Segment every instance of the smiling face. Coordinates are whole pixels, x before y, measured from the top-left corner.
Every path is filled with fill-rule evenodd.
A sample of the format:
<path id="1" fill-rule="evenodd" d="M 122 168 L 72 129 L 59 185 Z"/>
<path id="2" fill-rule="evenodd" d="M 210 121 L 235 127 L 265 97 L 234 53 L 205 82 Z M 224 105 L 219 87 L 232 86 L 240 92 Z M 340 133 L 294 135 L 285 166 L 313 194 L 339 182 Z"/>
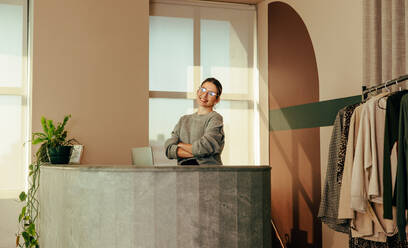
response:
<path id="1" fill-rule="evenodd" d="M 200 89 L 198 89 L 197 94 L 197 99 L 196 97 L 197 103 L 198 105 L 205 108 L 212 108 L 215 104 L 219 102 L 220 98 L 218 96 L 218 92 L 217 88 L 213 83 L 209 82 L 206 82 L 201 85 Z M 215 94 L 217 95 L 212 95 L 211 92 L 217 93 Z"/>

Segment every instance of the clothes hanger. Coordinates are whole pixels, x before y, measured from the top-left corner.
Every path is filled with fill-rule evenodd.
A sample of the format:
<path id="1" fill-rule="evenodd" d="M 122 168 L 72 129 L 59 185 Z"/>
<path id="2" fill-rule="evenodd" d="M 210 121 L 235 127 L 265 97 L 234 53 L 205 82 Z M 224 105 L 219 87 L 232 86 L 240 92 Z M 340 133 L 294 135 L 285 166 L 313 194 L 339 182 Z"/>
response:
<path id="1" fill-rule="evenodd" d="M 386 110 L 386 107 L 382 107 L 380 104 L 381 100 L 387 97 L 391 94 L 391 91 L 388 87 L 386 82 L 384 85 L 384 89 L 385 88 L 387 92 L 385 93 L 388 93 L 377 100 L 377 104 L 380 109 Z M 396 79 L 395 84 L 397 84 L 397 80 Z"/>
<path id="2" fill-rule="evenodd" d="M 385 84 L 385 88 L 387 91 L 387 93 L 391 93 L 391 91 L 388 87 L 386 82 Z M 395 83 L 397 83 L 396 81 Z"/>

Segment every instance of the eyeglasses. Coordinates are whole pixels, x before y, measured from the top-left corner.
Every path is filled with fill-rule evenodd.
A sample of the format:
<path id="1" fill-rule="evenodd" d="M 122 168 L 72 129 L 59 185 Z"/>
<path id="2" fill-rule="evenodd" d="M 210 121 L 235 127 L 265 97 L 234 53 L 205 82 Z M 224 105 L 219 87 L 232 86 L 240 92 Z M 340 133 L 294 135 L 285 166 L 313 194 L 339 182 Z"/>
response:
<path id="1" fill-rule="evenodd" d="M 201 87 L 198 89 L 200 93 L 205 94 L 203 93 L 208 92 L 209 95 L 212 96 L 217 96 L 217 93 L 216 93 L 212 91 L 210 91 L 203 87 Z"/>

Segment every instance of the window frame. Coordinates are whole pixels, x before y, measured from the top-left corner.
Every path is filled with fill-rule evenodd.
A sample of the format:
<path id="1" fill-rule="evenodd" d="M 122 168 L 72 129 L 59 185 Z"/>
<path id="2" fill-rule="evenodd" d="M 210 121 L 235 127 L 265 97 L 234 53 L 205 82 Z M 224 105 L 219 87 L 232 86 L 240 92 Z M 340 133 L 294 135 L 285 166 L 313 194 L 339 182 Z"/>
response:
<path id="1" fill-rule="evenodd" d="M 31 117 L 31 95 L 30 97 L 31 88 L 30 81 L 31 83 L 30 66 L 31 55 L 29 54 L 31 38 L 31 33 L 29 32 L 31 23 L 29 20 L 29 0 L 0 0 L 0 4 L 17 5 L 23 7 L 23 19 L 22 36 L 23 40 L 22 49 L 22 53 L 23 59 L 21 71 L 22 75 L 22 84 L 18 87 L 2 87 L 0 84 L 0 96 L 17 96 L 21 97 L 21 108 L 22 106 L 21 117 L 22 124 L 21 127 L 21 132 L 24 142 L 24 156 L 22 164 L 22 177 L 24 181 L 22 187 L 18 188 L 0 189 L 0 199 L 13 199 L 17 198 L 21 191 L 26 190 L 28 185 L 28 165 L 30 162 L 30 157 L 31 147 L 28 143 L 29 139 L 29 134 L 31 131 L 31 125 L 30 121 Z"/>
<path id="2" fill-rule="evenodd" d="M 249 125 L 253 127 L 252 139 L 250 141 L 253 148 L 253 152 L 250 156 L 249 160 L 254 162 L 254 165 L 260 165 L 261 158 L 260 143 L 260 122 L 259 99 L 259 82 L 257 64 L 257 33 L 256 22 L 257 14 L 255 5 L 251 5 L 219 2 L 209 2 L 189 0 L 180 1 L 178 0 L 154 0 L 150 1 L 149 16 L 181 17 L 193 19 L 193 32 L 194 36 L 193 45 L 193 89 L 198 89 L 201 81 L 201 40 L 201 18 L 199 12 L 194 7 L 217 8 L 240 10 L 247 10 L 255 12 L 253 32 L 252 49 L 251 67 L 249 67 L 251 75 L 247 78 L 252 81 L 252 86 L 246 94 L 233 94 L 223 92 L 221 97 L 223 101 L 235 101 L 247 103 L 248 110 L 253 110 L 252 115 L 252 120 L 249 120 Z M 193 108 L 197 110 L 197 104 L 194 100 L 196 97 L 196 92 L 164 91 L 153 91 L 149 89 L 149 99 L 159 98 L 160 99 L 166 98 L 171 99 L 186 99 L 193 100 Z M 192 7 L 194 11 L 188 14 L 176 15 L 162 12 L 155 7 L 161 4 L 183 7 L 183 6 Z"/>

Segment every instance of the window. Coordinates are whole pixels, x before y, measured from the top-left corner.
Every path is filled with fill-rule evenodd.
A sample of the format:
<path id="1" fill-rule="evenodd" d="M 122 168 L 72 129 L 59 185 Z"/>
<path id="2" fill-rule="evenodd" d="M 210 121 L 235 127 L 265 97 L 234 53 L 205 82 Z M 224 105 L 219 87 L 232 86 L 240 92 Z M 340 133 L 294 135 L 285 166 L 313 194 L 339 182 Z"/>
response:
<path id="1" fill-rule="evenodd" d="M 162 1 L 156 1 L 150 5 L 149 70 L 150 99 L 149 112 L 149 135 L 150 143 L 153 148 L 162 147 L 165 141 L 170 135 L 179 118 L 185 114 L 191 114 L 197 110 L 195 102 L 195 93 L 204 78 L 213 77 L 219 79 L 223 86 L 221 101 L 215 108 L 224 118 L 225 145 L 222 157 L 224 165 L 250 165 L 257 164 L 259 153 L 257 147 L 259 136 L 256 128 L 258 119 L 254 102 L 257 83 L 254 79 L 256 36 L 255 32 L 256 17 L 255 6 L 220 3 Z M 169 164 L 162 152 L 161 163 Z"/>
<path id="2" fill-rule="evenodd" d="M 28 23 L 27 18 L 27 0 L 0 0 L 0 119 L 0 198 L 16 198 L 21 191 L 25 189 L 26 183 L 26 173 L 28 153 L 29 146 L 25 144 L 27 140 L 28 128 L 28 93 L 27 38 Z"/>

